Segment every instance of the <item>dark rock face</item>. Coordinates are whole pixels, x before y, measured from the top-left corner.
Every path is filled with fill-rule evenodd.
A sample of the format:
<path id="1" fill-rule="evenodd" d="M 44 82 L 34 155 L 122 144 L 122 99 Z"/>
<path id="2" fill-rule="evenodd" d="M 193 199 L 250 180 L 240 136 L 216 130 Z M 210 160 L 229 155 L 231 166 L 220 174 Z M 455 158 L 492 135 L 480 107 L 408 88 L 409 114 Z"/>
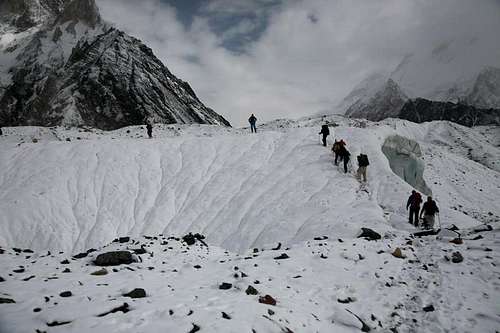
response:
<path id="1" fill-rule="evenodd" d="M 98 255 L 94 261 L 94 264 L 98 266 L 115 266 L 123 264 L 129 264 L 134 261 L 131 252 L 127 251 L 115 251 L 103 253 Z"/>
<path id="2" fill-rule="evenodd" d="M 102 22 L 94 0 L 42 0 L 45 9 L 43 22 L 30 22 L 27 27 L 41 24 L 40 30 L 12 47 L 19 48 L 16 61 L 10 69 L 11 78 L 0 92 L 0 124 L 6 126 L 29 125 L 52 126 L 59 125 L 76 126 L 85 125 L 107 130 L 133 125 L 144 124 L 146 120 L 164 123 L 189 123 L 230 125 L 224 118 L 202 104 L 189 85 L 172 74 L 153 53 L 151 49 L 138 40 Z M 16 4 L 17 0 L 0 5 L 12 18 L 31 13 L 37 5 L 31 0 Z"/>
<path id="3" fill-rule="evenodd" d="M 396 117 L 405 103 L 409 98 L 404 94 L 396 83 L 392 79 L 388 79 L 388 81 L 380 91 L 375 94 L 367 103 L 359 101 L 350 106 L 346 111 L 346 115 L 353 118 L 362 118 L 374 121 L 378 121 L 390 117 Z"/>
<path id="4" fill-rule="evenodd" d="M 500 109 L 479 109 L 469 105 L 461 104 L 457 104 L 449 102 L 440 102 L 432 101 L 420 98 L 407 101 L 404 105 L 399 115 L 399 118 L 408 120 L 414 122 L 419 123 L 436 120 L 448 120 L 468 127 L 482 125 L 500 125 Z"/>

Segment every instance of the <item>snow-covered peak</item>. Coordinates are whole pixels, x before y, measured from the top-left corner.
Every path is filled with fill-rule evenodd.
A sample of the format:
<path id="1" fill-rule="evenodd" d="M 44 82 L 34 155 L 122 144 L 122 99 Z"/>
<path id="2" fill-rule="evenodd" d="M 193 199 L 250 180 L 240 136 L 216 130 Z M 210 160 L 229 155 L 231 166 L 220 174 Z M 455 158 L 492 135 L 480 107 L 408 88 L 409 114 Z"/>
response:
<path id="1" fill-rule="evenodd" d="M 492 67 L 486 67 L 481 71 L 467 95 L 466 100 L 467 103 L 481 108 L 495 108 L 500 109 L 500 68 Z"/>
<path id="2" fill-rule="evenodd" d="M 384 81 L 383 85 L 377 86 L 375 91 L 366 90 L 367 94 L 360 98 L 346 110 L 346 115 L 357 118 L 363 118 L 376 121 L 391 117 L 396 117 L 407 99 L 407 97 L 395 81 L 390 78 Z"/>
<path id="3" fill-rule="evenodd" d="M 337 108 L 341 114 L 345 113 L 348 108 L 354 104 L 362 102 L 366 104 L 377 92 L 383 88 L 387 81 L 388 75 L 381 73 L 373 73 L 356 85 L 348 95 L 338 104 Z"/>
<path id="4" fill-rule="evenodd" d="M 0 26 L 0 123 L 4 125 L 39 125 L 43 126 L 64 125 L 68 126 L 87 125 L 104 129 L 112 129 L 134 124 L 142 124 L 148 119 L 164 123 L 195 123 L 229 125 L 226 120 L 201 102 L 188 84 L 173 75 L 161 62 L 147 46 L 137 39 L 132 37 L 102 21 L 95 0 L 26 0 L 19 3 L 10 1 L 4 4 L 6 14 Z M 16 24 L 20 17 L 27 17 L 31 23 L 18 28 Z"/>
<path id="5" fill-rule="evenodd" d="M 500 51 L 496 50 L 486 52 L 483 50 L 490 50 L 491 46 L 485 45 L 486 41 L 484 41 L 479 37 L 472 37 L 468 39 L 458 39 L 441 41 L 430 48 L 423 47 L 412 54 L 406 56 L 390 75 L 411 98 L 417 97 L 432 98 L 437 95 L 442 95 L 442 92 L 452 89 L 459 92 L 467 90 L 470 84 L 486 66 L 500 66 Z"/>

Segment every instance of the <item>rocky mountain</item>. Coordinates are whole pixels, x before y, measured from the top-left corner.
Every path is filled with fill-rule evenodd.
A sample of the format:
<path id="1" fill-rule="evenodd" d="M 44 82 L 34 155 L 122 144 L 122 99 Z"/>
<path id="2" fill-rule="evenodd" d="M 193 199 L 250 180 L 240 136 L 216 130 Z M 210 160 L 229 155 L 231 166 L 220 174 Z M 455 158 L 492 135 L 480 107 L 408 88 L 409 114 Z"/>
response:
<path id="1" fill-rule="evenodd" d="M 355 118 L 363 118 L 374 121 L 378 121 L 390 117 L 397 117 L 402 107 L 408 99 L 397 84 L 392 79 L 388 79 L 383 86 L 370 97 L 366 99 L 359 99 L 346 110 L 346 115 Z"/>
<path id="2" fill-rule="evenodd" d="M 447 102 L 439 102 L 418 98 L 406 102 L 399 113 L 398 118 L 404 119 L 419 123 L 436 120 L 448 120 L 465 126 L 492 125 L 500 126 L 500 109 L 481 109 L 466 104 Z"/>
<path id="3" fill-rule="evenodd" d="M 40 125 L 44 126 L 63 125 L 71 126 L 86 125 L 103 129 L 114 129 L 128 125 L 141 124 L 147 119 L 164 123 L 190 123 L 230 125 L 225 119 L 200 101 L 188 83 L 181 80 L 170 72 L 145 44 L 103 21 L 94 0 L 7 0 L 0 3 L 0 93 L 0 123 L 5 126 L 24 125 Z"/>
<path id="4" fill-rule="evenodd" d="M 400 93 L 408 98 L 424 98 L 429 100 L 465 104 L 482 109 L 500 109 L 500 64 L 498 56 L 500 52 L 480 38 L 473 36 L 469 38 L 441 42 L 429 49 L 422 48 L 414 53 L 406 55 L 398 65 L 388 75 L 372 75 L 354 87 L 348 95 L 337 107 L 338 112 L 355 117 L 359 117 L 375 120 L 397 116 L 398 108 L 405 104 L 393 103 L 394 94 L 387 94 L 386 80 L 390 79 Z M 388 99 L 383 101 L 383 95 Z M 395 106 L 385 108 L 380 106 Z"/>

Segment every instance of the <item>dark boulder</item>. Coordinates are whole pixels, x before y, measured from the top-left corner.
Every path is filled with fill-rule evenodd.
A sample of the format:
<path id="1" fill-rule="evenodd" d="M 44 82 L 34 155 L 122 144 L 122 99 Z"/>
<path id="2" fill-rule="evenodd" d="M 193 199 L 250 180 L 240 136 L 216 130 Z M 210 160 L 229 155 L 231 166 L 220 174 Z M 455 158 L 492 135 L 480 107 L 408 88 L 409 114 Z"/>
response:
<path id="1" fill-rule="evenodd" d="M 146 293 L 144 289 L 140 288 L 136 288 L 131 291 L 123 295 L 123 296 L 133 298 L 142 298 L 146 297 Z"/>
<path id="2" fill-rule="evenodd" d="M 359 238 L 363 238 L 367 240 L 377 240 L 381 239 L 381 235 L 373 230 L 369 228 L 361 228 L 361 233 L 356 237 Z"/>
<path id="3" fill-rule="evenodd" d="M 267 295 L 259 297 L 259 303 L 270 305 L 271 305 L 275 306 L 277 302 L 273 297 L 269 295 Z"/>
<path id="4" fill-rule="evenodd" d="M 3 304 L 16 303 L 13 299 L 5 298 L 0 297 L 0 304 Z"/>
<path id="5" fill-rule="evenodd" d="M 245 293 L 248 295 L 256 295 L 258 294 L 258 290 L 253 287 L 254 286 L 249 285 L 246 290 Z"/>
<path id="6" fill-rule="evenodd" d="M 227 290 L 232 288 L 232 284 L 230 283 L 223 282 L 223 283 L 219 285 L 219 289 L 223 290 Z"/>
<path id="7" fill-rule="evenodd" d="M 452 254 L 452 259 L 450 260 L 454 263 L 459 263 L 463 261 L 464 259 L 460 252 L 457 251 Z"/>
<path id="8" fill-rule="evenodd" d="M 115 266 L 123 264 L 129 264 L 134 262 L 133 257 L 131 252 L 127 251 L 114 251 L 110 252 L 103 253 L 98 255 L 94 261 L 94 264 L 98 266 Z"/>

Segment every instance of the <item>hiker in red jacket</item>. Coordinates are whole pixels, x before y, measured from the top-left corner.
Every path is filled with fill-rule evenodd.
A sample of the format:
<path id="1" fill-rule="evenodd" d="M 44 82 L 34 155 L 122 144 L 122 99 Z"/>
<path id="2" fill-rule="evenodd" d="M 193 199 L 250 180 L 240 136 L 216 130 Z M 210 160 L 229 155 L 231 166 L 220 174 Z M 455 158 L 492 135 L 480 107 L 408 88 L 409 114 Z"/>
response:
<path id="1" fill-rule="evenodd" d="M 418 227 L 419 213 L 420 209 L 420 205 L 422 202 L 422 198 L 420 194 L 414 190 L 413 189 L 412 193 L 408 199 L 406 207 L 408 211 L 408 207 L 409 209 L 409 223 L 415 225 L 415 227 Z"/>

